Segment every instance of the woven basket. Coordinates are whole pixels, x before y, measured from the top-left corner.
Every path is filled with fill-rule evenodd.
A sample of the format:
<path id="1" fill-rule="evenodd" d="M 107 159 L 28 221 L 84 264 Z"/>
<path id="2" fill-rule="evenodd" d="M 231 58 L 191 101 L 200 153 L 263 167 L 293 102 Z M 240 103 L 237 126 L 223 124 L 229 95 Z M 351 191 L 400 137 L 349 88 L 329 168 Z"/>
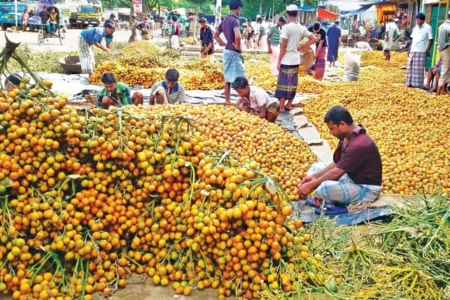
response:
<path id="1" fill-rule="evenodd" d="M 63 57 L 59 59 L 59 62 L 63 70 L 68 74 L 81 74 L 81 66 L 80 61 L 78 56 L 70 56 L 66 57 Z"/>
<path id="2" fill-rule="evenodd" d="M 85 97 L 88 102 L 92 104 L 96 104 L 97 100 L 97 94 L 87 94 L 89 95 L 85 95 Z"/>

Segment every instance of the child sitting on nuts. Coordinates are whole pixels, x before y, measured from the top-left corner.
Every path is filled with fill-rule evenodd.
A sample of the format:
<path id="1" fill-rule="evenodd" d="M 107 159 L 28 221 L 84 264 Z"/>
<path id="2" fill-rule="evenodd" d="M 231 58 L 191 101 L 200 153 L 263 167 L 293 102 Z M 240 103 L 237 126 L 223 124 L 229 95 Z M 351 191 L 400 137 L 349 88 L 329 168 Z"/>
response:
<path id="1" fill-rule="evenodd" d="M 233 83 L 232 88 L 236 91 L 239 96 L 238 103 L 238 108 L 252 114 L 257 115 L 261 118 L 263 118 L 272 123 L 276 120 L 279 114 L 279 104 L 278 99 L 270 97 L 268 93 L 261 88 L 253 86 L 249 86 L 247 79 L 243 77 L 237 77 Z"/>
<path id="2" fill-rule="evenodd" d="M 112 106 L 120 107 L 133 104 L 136 105 L 143 104 L 143 96 L 141 92 L 136 92 L 131 96 L 129 87 L 123 83 L 117 83 L 115 78 L 112 73 L 104 73 L 101 79 L 105 87 L 98 93 L 97 105 L 107 109 Z"/>
<path id="3" fill-rule="evenodd" d="M 163 81 L 156 82 L 151 88 L 149 105 L 161 104 L 176 104 L 185 103 L 186 101 L 185 89 L 178 81 L 179 76 L 179 72 L 175 69 L 168 69 L 166 73 L 166 79 Z"/>

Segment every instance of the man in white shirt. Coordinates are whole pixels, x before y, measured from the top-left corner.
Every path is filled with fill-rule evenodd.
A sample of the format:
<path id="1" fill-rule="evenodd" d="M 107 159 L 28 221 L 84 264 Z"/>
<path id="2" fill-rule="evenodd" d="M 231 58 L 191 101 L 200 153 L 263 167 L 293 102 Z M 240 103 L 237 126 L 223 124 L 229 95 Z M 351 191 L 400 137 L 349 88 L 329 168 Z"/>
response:
<path id="1" fill-rule="evenodd" d="M 412 39 L 412 43 L 409 52 L 407 68 L 406 86 L 410 87 L 414 87 L 423 88 L 424 84 L 426 57 L 429 56 L 430 50 L 433 42 L 433 38 L 431 26 L 425 23 L 425 16 L 422 12 L 416 15 L 416 22 L 417 24 L 414 28 L 411 35 Z"/>
<path id="2" fill-rule="evenodd" d="M 391 17 L 386 25 L 385 32 L 385 43 L 383 48 L 385 59 L 386 61 L 390 61 L 390 53 L 394 40 L 394 36 L 396 32 L 398 37 L 400 33 L 398 28 L 396 24 L 392 18 Z"/>
<path id="3" fill-rule="evenodd" d="M 300 63 L 299 42 L 305 38 L 308 38 L 308 41 L 300 47 L 302 51 L 306 51 L 316 40 L 313 33 L 309 32 L 307 28 L 297 22 L 298 7 L 294 4 L 287 6 L 287 19 L 288 23 L 282 28 L 280 48 L 280 53 L 278 61 L 278 67 L 279 73 L 275 95 L 280 101 L 280 113 L 283 113 L 287 110 L 292 109 L 292 103 L 295 96 L 298 83 L 298 71 Z M 288 101 L 285 107 L 285 100 L 289 100 Z"/>
<path id="4" fill-rule="evenodd" d="M 440 57 L 442 60 L 441 74 L 440 76 L 439 83 L 437 91 L 437 95 L 446 95 L 448 94 L 446 90 L 446 85 L 450 83 L 450 10 L 448 13 L 448 19 L 443 24 L 439 26 L 438 33 L 438 49 L 440 53 Z"/>

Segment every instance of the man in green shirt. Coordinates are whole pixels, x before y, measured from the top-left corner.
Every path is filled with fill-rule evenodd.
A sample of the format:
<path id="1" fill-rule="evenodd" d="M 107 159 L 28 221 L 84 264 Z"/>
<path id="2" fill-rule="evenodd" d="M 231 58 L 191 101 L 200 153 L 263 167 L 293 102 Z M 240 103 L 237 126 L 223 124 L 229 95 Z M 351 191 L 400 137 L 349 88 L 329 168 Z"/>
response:
<path id="1" fill-rule="evenodd" d="M 274 76 L 278 76 L 279 74 L 278 67 L 277 69 L 278 64 L 278 60 L 280 51 L 281 33 L 282 28 L 286 23 L 286 19 L 285 17 L 281 16 L 278 21 L 277 25 L 271 27 L 267 38 L 268 49 L 268 53 L 270 54 L 271 67 L 271 71 Z"/>
<path id="2" fill-rule="evenodd" d="M 107 109 L 112 106 L 120 107 L 133 104 L 136 105 L 143 104 L 143 96 L 141 92 L 136 92 L 131 96 L 130 89 L 126 84 L 122 83 L 117 83 L 115 78 L 112 73 L 105 73 L 102 77 L 102 81 L 105 87 L 98 93 L 97 104 L 103 108 Z"/>

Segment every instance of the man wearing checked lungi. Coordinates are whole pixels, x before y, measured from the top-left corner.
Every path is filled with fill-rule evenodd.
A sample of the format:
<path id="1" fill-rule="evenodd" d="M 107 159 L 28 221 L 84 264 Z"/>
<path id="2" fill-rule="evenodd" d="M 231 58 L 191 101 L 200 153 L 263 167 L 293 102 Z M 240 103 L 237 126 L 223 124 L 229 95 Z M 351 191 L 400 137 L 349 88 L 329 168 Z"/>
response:
<path id="1" fill-rule="evenodd" d="M 411 87 L 424 88 L 424 73 L 426 61 L 426 57 L 429 56 L 431 47 L 433 43 L 432 29 L 430 25 L 425 23 L 425 16 L 422 12 L 416 15 L 416 22 L 417 24 L 414 28 L 411 35 L 412 39 L 412 43 L 409 52 L 407 67 L 406 86 Z"/>
<path id="2" fill-rule="evenodd" d="M 230 104 L 230 89 L 231 85 L 237 77 L 245 77 L 243 62 L 243 58 L 241 54 L 241 38 L 239 16 L 241 9 L 243 5 L 242 0 L 230 0 L 229 6 L 230 10 L 230 14 L 220 23 L 214 35 L 214 38 L 220 45 L 225 47 L 222 60 L 224 77 L 225 80 L 224 87 L 226 105 Z M 226 42 L 219 37 L 222 32 L 223 32 L 226 39 Z"/>
<path id="3" fill-rule="evenodd" d="M 93 44 L 104 51 L 109 51 L 109 49 L 101 44 L 103 38 L 111 35 L 115 31 L 115 27 L 113 23 L 105 24 L 105 27 L 95 27 L 83 30 L 80 35 L 78 44 L 79 48 L 79 54 L 80 62 L 83 74 L 89 74 L 89 78 L 92 75 L 95 63 L 94 54 L 92 48 Z"/>
<path id="4" fill-rule="evenodd" d="M 283 26 L 281 34 L 280 53 L 278 61 L 278 67 L 279 73 L 275 97 L 280 100 L 280 113 L 283 113 L 287 110 L 292 109 L 292 103 L 295 96 L 298 83 L 298 71 L 300 63 L 299 42 L 305 38 L 309 39 L 306 43 L 301 46 L 301 50 L 306 51 L 312 44 L 316 42 L 314 35 L 303 26 L 297 22 L 297 17 L 298 9 L 297 5 L 293 4 L 287 7 L 287 17 L 288 25 Z M 288 101 L 286 105 L 285 104 L 286 99 Z"/>
<path id="5" fill-rule="evenodd" d="M 315 194 L 313 198 L 307 198 L 307 202 L 313 206 L 320 207 L 324 203 L 328 213 L 339 211 L 339 206 L 346 206 L 350 204 L 363 201 L 372 202 L 378 198 L 382 190 L 382 162 L 380 153 L 376 145 L 368 134 L 363 126 L 355 123 L 349 111 L 341 106 L 334 106 L 325 115 L 324 120 L 331 134 L 339 139 L 339 143 L 333 155 L 333 162 L 326 164 L 322 162 L 314 164 L 303 178 L 299 187 L 299 196 L 305 196 L 314 191 Z"/>

